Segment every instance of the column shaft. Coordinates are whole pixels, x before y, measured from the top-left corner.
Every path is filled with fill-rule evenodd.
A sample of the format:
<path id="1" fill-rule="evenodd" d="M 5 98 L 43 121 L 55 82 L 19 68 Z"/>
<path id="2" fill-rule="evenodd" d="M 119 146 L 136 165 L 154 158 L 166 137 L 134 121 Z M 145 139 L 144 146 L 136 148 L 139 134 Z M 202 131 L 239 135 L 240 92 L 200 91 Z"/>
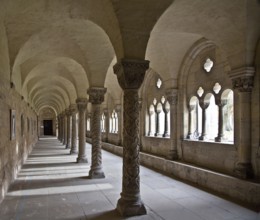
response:
<path id="1" fill-rule="evenodd" d="M 79 149 L 77 161 L 79 163 L 86 163 L 88 162 L 86 152 L 86 137 L 85 118 L 85 113 L 87 105 L 87 99 L 78 99 L 76 100 L 77 104 L 79 113 L 79 126 L 78 130 L 79 140 Z"/>
<path id="2" fill-rule="evenodd" d="M 76 110 L 77 112 L 76 106 L 72 106 L 74 107 L 71 107 L 72 121 L 72 127 L 71 125 L 72 129 L 71 142 L 71 149 L 70 154 L 76 154 L 78 153 L 77 136 L 77 127 L 76 114 Z"/>
<path id="3" fill-rule="evenodd" d="M 67 123 L 67 138 L 66 145 L 66 149 L 71 148 L 71 113 L 69 109 L 67 111 L 66 109 Z"/>
<path id="4" fill-rule="evenodd" d="M 167 99 L 170 105 L 170 132 L 171 144 L 170 151 L 168 155 L 168 159 L 172 159 L 174 160 L 178 159 L 177 142 L 177 112 L 178 90 L 176 89 L 168 89 L 170 90 L 166 91 Z"/>
<path id="5" fill-rule="evenodd" d="M 234 172 L 236 176 L 244 179 L 249 178 L 254 178 L 254 173 L 251 160 L 251 122 L 251 94 L 253 86 L 254 80 L 255 69 L 252 67 L 243 67 L 230 71 L 229 75 L 232 80 L 233 88 L 235 89 L 235 93 L 238 93 L 239 98 L 237 107 L 240 110 L 238 118 L 239 117 L 237 128 L 238 126 L 240 134 L 239 137 L 238 156 L 238 160 L 235 166 Z M 235 142 L 236 144 L 236 139 Z"/>
<path id="6" fill-rule="evenodd" d="M 146 208 L 141 200 L 140 193 L 139 161 L 139 115 L 139 104 L 138 91 L 143 81 L 145 73 L 149 66 L 149 61 L 127 60 L 123 59 L 120 63 L 117 63 L 114 67 L 114 71 L 117 76 L 119 83 L 121 87 L 124 91 L 123 124 L 123 178 L 121 198 L 118 201 L 117 206 L 117 210 L 124 216 L 133 216 L 146 214 Z"/>
<path id="7" fill-rule="evenodd" d="M 65 145 L 66 147 L 67 143 L 67 117 L 65 113 L 64 114 L 64 130 L 63 134 L 64 136 L 63 141 L 63 145 Z"/>
<path id="8" fill-rule="evenodd" d="M 91 168 L 89 172 L 89 177 L 92 178 L 103 178 L 106 176 L 105 175 L 102 169 L 102 161 L 101 140 L 101 128 L 100 124 L 101 118 L 101 105 L 100 105 L 104 100 L 104 95 L 107 89 L 103 88 L 93 87 L 92 88 L 88 90 L 89 98 L 89 100 L 92 104 L 92 114 L 91 127 L 92 147 L 92 153 Z"/>

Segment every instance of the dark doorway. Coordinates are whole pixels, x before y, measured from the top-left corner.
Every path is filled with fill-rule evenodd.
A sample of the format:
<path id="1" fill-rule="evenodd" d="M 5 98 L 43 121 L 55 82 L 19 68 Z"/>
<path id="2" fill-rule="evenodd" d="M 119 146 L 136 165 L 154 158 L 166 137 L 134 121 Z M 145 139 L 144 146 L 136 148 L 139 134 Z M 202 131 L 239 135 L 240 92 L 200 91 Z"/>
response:
<path id="1" fill-rule="evenodd" d="M 53 121 L 51 120 L 43 120 L 44 130 L 44 135 L 53 135 Z"/>

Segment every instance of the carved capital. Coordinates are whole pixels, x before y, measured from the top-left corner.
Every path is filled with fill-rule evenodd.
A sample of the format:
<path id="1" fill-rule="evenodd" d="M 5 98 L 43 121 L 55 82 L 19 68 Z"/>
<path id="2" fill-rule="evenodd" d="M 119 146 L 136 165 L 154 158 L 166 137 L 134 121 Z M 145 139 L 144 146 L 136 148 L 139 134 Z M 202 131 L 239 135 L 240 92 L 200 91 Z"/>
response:
<path id="1" fill-rule="evenodd" d="M 121 111 L 121 105 L 119 104 L 118 103 L 115 107 L 115 111 L 118 113 L 122 112 Z"/>
<path id="2" fill-rule="evenodd" d="M 227 99 L 223 99 L 221 96 L 221 94 L 216 94 L 215 97 L 215 104 L 220 107 L 222 107 L 226 105 L 228 100 Z"/>
<path id="3" fill-rule="evenodd" d="M 204 100 L 200 99 L 199 102 L 200 107 L 205 110 L 206 109 L 207 109 L 210 103 L 208 102 L 204 102 Z"/>
<path id="4" fill-rule="evenodd" d="M 254 67 L 244 67 L 237 69 L 233 70 L 229 73 L 229 77 L 230 77 L 232 81 L 233 89 L 237 89 L 241 92 L 251 92 L 253 87 L 255 70 Z"/>
<path id="5" fill-rule="evenodd" d="M 168 89 L 166 92 L 167 101 L 168 101 L 170 105 L 177 105 L 178 99 L 178 90 L 176 89 Z"/>
<path id="6" fill-rule="evenodd" d="M 93 104 L 101 104 L 104 100 L 104 96 L 107 90 L 106 88 L 98 87 L 93 87 L 89 89 L 88 90 L 87 92 L 89 96 L 89 102 L 91 102 Z"/>
<path id="7" fill-rule="evenodd" d="M 65 115 L 65 111 L 64 111 L 60 113 L 60 116 L 63 118 Z"/>
<path id="8" fill-rule="evenodd" d="M 114 73 L 117 75 L 118 81 L 120 85 L 123 90 L 128 89 L 139 89 L 144 79 L 144 78 L 146 71 L 149 67 L 149 61 L 145 60 L 138 60 L 122 59 L 121 62 L 114 65 Z"/>
<path id="9" fill-rule="evenodd" d="M 76 114 L 77 112 L 77 104 L 71 104 L 70 106 L 70 110 L 71 114 Z"/>
<path id="10" fill-rule="evenodd" d="M 78 109 L 80 112 L 85 111 L 87 107 L 88 100 L 85 98 L 78 98 L 76 101 Z"/>
<path id="11" fill-rule="evenodd" d="M 66 116 L 70 116 L 71 114 L 70 108 L 66 108 L 68 109 L 65 109 L 65 112 Z"/>

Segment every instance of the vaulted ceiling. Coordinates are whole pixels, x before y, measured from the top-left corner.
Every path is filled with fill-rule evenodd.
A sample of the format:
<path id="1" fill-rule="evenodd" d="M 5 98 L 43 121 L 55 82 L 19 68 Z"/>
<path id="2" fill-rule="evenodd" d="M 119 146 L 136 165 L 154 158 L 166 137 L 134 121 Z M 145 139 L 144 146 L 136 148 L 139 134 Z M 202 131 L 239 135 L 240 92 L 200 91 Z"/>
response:
<path id="1" fill-rule="evenodd" d="M 111 96 L 116 104 L 120 102 L 122 92 L 113 73 L 112 66 L 122 58 L 135 59 L 150 59 L 150 67 L 160 74 L 164 80 L 171 79 L 177 80 L 182 62 L 189 48 L 197 41 L 203 38 L 210 39 L 221 49 L 228 60 L 231 68 L 254 63 L 255 49 L 260 33 L 260 28 L 256 21 L 260 21 L 259 13 L 259 6 L 256 1 L 238 0 L 235 5 L 232 1 L 218 0 L 166 0 L 162 1 L 154 0 L 131 0 L 127 1 L 113 0 L 25 0 L 0 0 L 0 53 L 4 55 L 0 60 L 0 75 L 12 81 L 16 89 L 37 112 L 45 107 L 54 109 L 58 114 L 75 102 L 77 98 L 87 98 L 87 88 L 96 86 L 108 88 L 106 100 Z M 247 32 L 247 26 L 254 27 Z M 250 15 L 247 13 L 252 8 Z"/>

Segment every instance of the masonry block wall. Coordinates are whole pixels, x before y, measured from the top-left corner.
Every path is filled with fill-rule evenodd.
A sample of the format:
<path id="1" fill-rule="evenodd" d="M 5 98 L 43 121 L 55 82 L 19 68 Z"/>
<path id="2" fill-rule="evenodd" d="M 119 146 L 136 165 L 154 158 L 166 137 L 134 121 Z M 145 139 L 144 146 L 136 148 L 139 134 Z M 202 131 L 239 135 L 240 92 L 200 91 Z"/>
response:
<path id="1" fill-rule="evenodd" d="M 10 79 L 10 71 L 8 55 L 7 41 L 5 37 L 5 30 L 0 18 L 0 93 L 0 202 L 2 201 L 11 183 L 16 177 L 19 170 L 38 139 L 37 134 L 37 116 L 33 109 L 28 105 L 20 94 L 16 90 Z"/>

